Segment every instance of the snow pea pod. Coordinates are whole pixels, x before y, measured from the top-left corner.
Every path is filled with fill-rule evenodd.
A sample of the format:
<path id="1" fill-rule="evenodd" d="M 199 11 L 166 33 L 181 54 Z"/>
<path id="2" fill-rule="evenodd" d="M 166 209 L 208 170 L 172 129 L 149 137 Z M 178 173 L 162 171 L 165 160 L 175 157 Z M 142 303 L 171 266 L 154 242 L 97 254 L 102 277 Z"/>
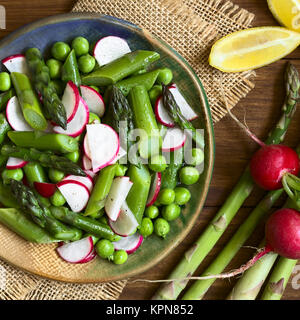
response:
<path id="1" fill-rule="evenodd" d="M 62 70 L 62 80 L 65 82 L 72 81 L 77 87 L 80 86 L 81 82 L 81 80 L 78 66 L 76 56 L 74 48 L 69 54 L 66 60 L 63 65 Z"/>
<path id="2" fill-rule="evenodd" d="M 161 190 L 166 189 L 174 189 L 176 186 L 179 180 L 178 173 L 182 166 L 183 160 L 183 148 L 181 148 L 170 153 L 170 162 L 167 168 L 162 172 L 161 181 Z"/>
<path id="3" fill-rule="evenodd" d="M 34 182 L 47 182 L 47 179 L 45 171 L 43 167 L 39 164 L 34 162 L 31 162 L 27 164 L 23 167 L 23 169 L 27 179 L 27 182 L 32 186 Z"/>
<path id="4" fill-rule="evenodd" d="M 0 111 L 3 111 L 6 107 L 7 103 L 9 100 L 11 98 L 16 95 L 15 91 L 12 87 L 11 89 L 7 91 L 0 94 Z"/>

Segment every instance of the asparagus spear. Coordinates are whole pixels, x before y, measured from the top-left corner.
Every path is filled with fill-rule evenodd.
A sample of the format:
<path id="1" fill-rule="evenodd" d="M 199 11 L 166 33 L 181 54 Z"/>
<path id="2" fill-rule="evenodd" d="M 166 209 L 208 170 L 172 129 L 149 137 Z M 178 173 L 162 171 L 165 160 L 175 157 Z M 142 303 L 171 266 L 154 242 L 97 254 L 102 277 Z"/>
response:
<path id="1" fill-rule="evenodd" d="M 76 164 L 71 161 L 65 157 L 55 155 L 49 152 L 41 152 L 37 150 L 32 148 L 28 149 L 20 147 L 8 145 L 3 145 L 1 152 L 2 155 L 20 158 L 26 161 L 34 161 L 39 163 L 43 166 L 56 169 L 61 171 L 65 173 L 77 175 L 82 176 L 86 176 L 86 173 Z"/>
<path id="2" fill-rule="evenodd" d="M 43 59 L 41 52 L 36 48 L 31 48 L 26 51 L 26 60 L 30 70 L 33 75 L 34 80 L 35 88 L 42 96 L 45 109 L 45 113 L 57 124 L 66 130 L 67 124 L 67 118 L 65 109 L 60 99 L 57 94 L 56 90 L 54 86 L 51 82 L 49 70 Z"/>
<path id="3" fill-rule="evenodd" d="M 184 257 L 170 275 L 169 279 L 178 279 L 187 277 L 194 273 L 197 268 L 219 239 L 245 200 L 252 191 L 254 184 L 250 174 L 249 165 L 229 196 L 224 204 L 193 246 L 185 253 Z M 282 110 L 283 114 L 276 126 L 271 132 L 265 143 L 268 144 L 275 144 L 281 142 L 285 136 L 286 132 L 296 108 L 297 100 L 299 96 L 298 92 L 300 87 L 300 82 L 299 75 L 294 65 L 288 64 L 285 77 L 286 81 L 287 95 Z M 173 281 L 161 286 L 152 299 L 172 300 L 176 299 L 181 292 L 186 287 L 187 281 Z"/>

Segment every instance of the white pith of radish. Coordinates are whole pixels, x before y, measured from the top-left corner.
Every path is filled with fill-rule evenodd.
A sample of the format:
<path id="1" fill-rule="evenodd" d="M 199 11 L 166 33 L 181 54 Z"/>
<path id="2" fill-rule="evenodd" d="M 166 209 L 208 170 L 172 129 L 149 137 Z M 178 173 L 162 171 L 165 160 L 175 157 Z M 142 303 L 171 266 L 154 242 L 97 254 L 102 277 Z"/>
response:
<path id="1" fill-rule="evenodd" d="M 57 184 L 57 187 L 60 191 L 73 212 L 79 212 L 83 210 L 86 206 L 88 202 L 90 195 L 90 193 L 88 189 L 85 185 L 80 182 L 76 181 L 62 181 Z"/>
<path id="2" fill-rule="evenodd" d="M 131 52 L 131 50 L 126 40 L 122 38 L 114 36 L 108 36 L 99 40 L 96 44 L 94 48 L 94 56 L 99 65 L 102 66 L 107 64 L 117 59 L 130 52 Z"/>
<path id="3" fill-rule="evenodd" d="M 125 250 L 128 254 L 132 254 L 133 253 L 139 248 L 143 241 L 143 236 L 138 233 L 136 233 L 127 237 L 123 237 L 118 241 L 113 243 L 115 250 Z"/>
<path id="4" fill-rule="evenodd" d="M 36 182 L 34 182 L 34 186 L 38 193 L 44 197 L 47 198 L 49 198 L 55 193 L 56 189 L 56 185 L 52 183 Z"/>
<path id="5" fill-rule="evenodd" d="M 12 128 L 16 131 L 33 131 L 33 129 L 26 121 L 23 115 L 23 113 L 17 97 L 15 96 L 10 99 L 9 100 L 6 107 L 6 116 L 9 123 Z"/>
<path id="6" fill-rule="evenodd" d="M 125 177 L 118 177 L 113 180 L 109 193 L 106 199 L 105 206 L 105 210 L 107 215 L 112 221 L 116 221 L 120 213 L 122 204 L 123 204 L 133 184 L 130 180 L 129 177 L 123 176 Z"/>
<path id="7" fill-rule="evenodd" d="M 94 172 L 97 172 L 103 168 L 109 165 L 117 156 L 120 148 L 119 137 L 117 133 L 110 126 L 103 124 L 94 124 L 86 126 L 87 132 L 87 141 L 88 145 L 91 155 L 92 168 Z"/>
<path id="8" fill-rule="evenodd" d="M 60 257 L 64 260 L 70 263 L 80 263 L 89 257 L 92 252 L 94 248 L 92 237 L 88 237 L 83 239 L 82 239 L 72 242 L 63 244 L 63 245 L 58 247 L 56 250 Z"/>
<path id="9" fill-rule="evenodd" d="M 176 85 L 172 85 L 169 89 L 173 96 L 184 117 L 189 121 L 191 121 L 197 118 L 198 117 L 197 113 L 193 110 L 186 100 L 180 92 Z M 158 121 L 162 124 L 168 127 L 174 127 L 175 125 L 168 113 L 163 104 L 162 97 L 159 97 L 156 102 L 155 107 L 155 114 Z"/>
<path id="10" fill-rule="evenodd" d="M 13 157 L 9 157 L 7 162 L 6 164 L 6 168 L 9 169 L 17 169 L 22 168 L 29 162 L 22 160 L 24 159 L 21 159 Z"/>
<path id="11" fill-rule="evenodd" d="M 79 91 L 77 87 L 73 82 L 69 81 L 67 84 L 62 97 L 62 104 L 63 104 L 66 111 L 67 121 L 68 122 L 70 122 L 74 117 L 76 113 L 79 106 L 80 100 L 80 96 Z"/>
<path id="12" fill-rule="evenodd" d="M 73 175 L 69 175 L 65 177 L 62 181 L 76 181 L 81 183 L 85 185 L 88 189 L 91 192 L 93 188 L 93 180 L 88 174 L 86 177 Z"/>
<path id="13" fill-rule="evenodd" d="M 120 213 L 118 218 L 115 222 L 109 219 L 108 222 L 112 230 L 117 234 L 123 237 L 126 237 L 134 233 L 139 225 L 134 215 L 130 209 L 125 201 L 122 205 Z"/>
<path id="14" fill-rule="evenodd" d="M 20 54 L 14 55 L 13 55 L 6 58 L 1 61 L 10 73 L 15 72 L 23 73 L 24 74 L 29 75 L 29 70 L 26 62 L 26 58 L 25 55 Z"/>
<path id="15" fill-rule="evenodd" d="M 92 168 L 92 163 L 90 159 L 84 154 L 82 158 L 82 166 L 84 170 L 91 170 Z"/>
<path id="16" fill-rule="evenodd" d="M 153 178 L 151 185 L 151 186 L 148 197 L 146 206 L 148 207 L 154 204 L 158 196 L 160 190 L 161 184 L 161 173 L 159 172 L 155 172 Z"/>
<path id="17" fill-rule="evenodd" d="M 82 98 L 84 99 L 88 106 L 90 112 L 94 113 L 101 117 L 104 115 L 105 111 L 105 106 L 103 98 L 99 92 L 88 86 L 81 85 L 80 87 L 81 91 Z"/>
<path id="18" fill-rule="evenodd" d="M 122 148 L 120 146 L 119 151 L 117 156 L 110 164 L 110 165 L 114 164 L 119 160 L 125 156 L 126 156 L 127 152 Z"/>
<path id="19" fill-rule="evenodd" d="M 162 144 L 162 151 L 165 152 L 169 152 L 174 151 L 183 147 L 186 141 L 186 136 L 183 130 L 175 127 L 176 128 L 168 128 Z"/>
<path id="20" fill-rule="evenodd" d="M 87 122 L 88 124 L 89 118 L 89 110 L 84 100 L 80 97 L 79 105 L 74 117 L 68 124 L 67 122 L 67 127 L 65 131 L 62 127 L 58 126 L 53 127 L 53 132 L 58 133 L 65 134 L 72 137 L 76 137 L 80 135 L 85 129 Z"/>

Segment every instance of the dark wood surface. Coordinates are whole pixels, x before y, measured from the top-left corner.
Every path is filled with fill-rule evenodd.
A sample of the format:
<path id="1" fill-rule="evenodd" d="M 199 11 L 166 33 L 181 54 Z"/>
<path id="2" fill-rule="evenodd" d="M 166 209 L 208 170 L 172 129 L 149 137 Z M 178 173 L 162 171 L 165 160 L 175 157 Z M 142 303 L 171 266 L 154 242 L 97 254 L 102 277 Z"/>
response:
<path id="1" fill-rule="evenodd" d="M 225 118 L 215 125 L 216 151 L 215 167 L 212 182 L 205 206 L 197 222 L 187 238 L 166 258 L 153 268 L 138 276 L 139 278 L 158 279 L 167 277 L 170 272 L 181 258 L 183 254 L 198 237 L 209 221 L 213 217 L 228 195 L 235 184 L 256 148 L 255 144 L 250 141 L 237 127 L 229 117 Z M 300 50 L 299 48 L 288 57 L 269 66 L 257 70 L 257 77 L 255 81 L 255 89 L 244 99 L 238 105 L 234 110 L 235 114 L 241 119 L 246 112 L 247 125 L 262 139 L 276 122 L 280 113 L 280 108 L 284 98 L 283 75 L 286 62 L 290 59 L 300 69 Z M 75 1 L 71 0 L 49 0 L 45 1 L 35 0 L 0 0 L 0 4 L 5 6 L 7 14 L 7 30 L 0 30 L 1 38 L 25 24 L 43 17 L 70 11 Z M 228 229 L 204 262 L 200 267 L 197 273 L 201 272 L 212 260 L 230 238 L 239 225 L 263 195 L 261 191 L 255 190 L 234 219 Z M 254 26 L 277 25 L 267 7 L 266 1 L 258 0 L 236 0 L 232 1 L 256 15 Z M 140 283 L 129 283 L 119 299 L 150 299 L 157 288 L 158 284 Z M 205 297 L 205 299 L 224 299 L 230 291 L 236 280 L 220 280 L 216 281 Z M 287 137 L 286 142 L 289 146 L 294 146 L 298 143 L 300 135 L 300 111 L 295 116 Z M 253 250 L 246 248 L 242 248 L 239 253 L 229 266 L 228 270 L 237 267 L 246 261 L 253 254 Z M 282 299 L 300 299 L 300 290 L 294 290 L 289 283 Z M 245 245 L 257 246 L 264 232 L 261 225 L 250 240 Z M 281 204 L 283 199 L 277 205 Z"/>

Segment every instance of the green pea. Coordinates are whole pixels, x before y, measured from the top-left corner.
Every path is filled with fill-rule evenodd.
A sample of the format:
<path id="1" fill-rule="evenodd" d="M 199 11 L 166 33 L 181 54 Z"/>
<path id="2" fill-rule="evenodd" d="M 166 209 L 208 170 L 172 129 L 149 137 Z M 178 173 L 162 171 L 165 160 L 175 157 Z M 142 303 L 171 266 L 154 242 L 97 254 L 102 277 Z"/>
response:
<path id="1" fill-rule="evenodd" d="M 69 54 L 71 50 L 70 46 L 66 43 L 62 42 L 57 42 L 52 46 L 51 51 L 53 57 L 58 60 L 63 61 L 66 59 Z"/>
<path id="2" fill-rule="evenodd" d="M 127 169 L 128 169 L 127 166 L 121 164 L 117 164 L 115 174 L 115 176 L 121 176 L 119 177 L 125 176 Z"/>
<path id="3" fill-rule="evenodd" d="M 154 230 L 155 234 L 163 238 L 165 238 L 167 234 L 168 234 L 170 230 L 170 226 L 167 220 L 166 220 L 162 218 L 159 218 L 155 220 L 154 225 Z"/>
<path id="4" fill-rule="evenodd" d="M 158 217 L 159 213 L 159 210 L 157 206 L 153 205 L 148 207 L 147 207 L 145 211 L 146 218 L 147 217 L 151 219 L 154 219 Z"/>
<path id="5" fill-rule="evenodd" d="M 50 168 L 48 172 L 48 176 L 51 181 L 51 182 L 56 183 L 60 182 L 64 177 L 65 175 L 63 172 L 56 169 Z"/>
<path id="6" fill-rule="evenodd" d="M 2 177 L 4 184 L 10 184 L 10 182 L 13 178 L 13 180 L 21 181 L 23 178 L 23 173 L 22 169 L 18 168 L 19 169 L 4 169 L 2 173 Z"/>
<path id="7" fill-rule="evenodd" d="M 100 91 L 98 87 L 90 85 L 89 87 L 93 89 L 99 93 Z"/>
<path id="8" fill-rule="evenodd" d="M 173 74 L 171 70 L 172 69 L 166 68 L 162 69 L 161 69 L 156 81 L 158 84 L 162 84 L 162 83 L 166 85 L 170 84 L 173 78 Z"/>
<path id="9" fill-rule="evenodd" d="M 62 96 L 64 92 L 65 86 L 64 82 L 58 79 L 54 80 L 53 80 L 49 83 L 54 86 L 55 89 L 57 94 L 59 95 L 57 96 Z"/>
<path id="10" fill-rule="evenodd" d="M 146 238 L 152 234 L 154 229 L 153 224 L 151 219 L 147 217 L 146 217 L 144 218 L 143 218 L 139 229 L 139 233 L 145 238 Z"/>
<path id="11" fill-rule="evenodd" d="M 175 193 L 173 189 L 165 188 L 167 189 L 162 189 L 159 193 L 158 198 L 158 202 L 163 205 L 167 205 L 173 203 L 175 199 Z"/>
<path id="12" fill-rule="evenodd" d="M 179 205 L 183 205 L 187 203 L 190 199 L 191 198 L 191 194 L 189 190 L 183 187 L 177 187 L 174 189 L 175 193 L 175 203 Z"/>
<path id="13" fill-rule="evenodd" d="M 156 155 L 151 158 L 151 163 L 149 164 L 149 168 L 153 171 L 157 172 L 161 172 L 165 170 L 167 167 L 167 165 L 165 157 L 162 155 Z"/>
<path id="14" fill-rule="evenodd" d="M 96 247 L 96 251 L 99 256 L 105 259 L 106 259 L 113 255 L 114 253 L 114 245 L 109 240 L 103 239 L 98 242 L 97 241 Z"/>
<path id="15" fill-rule="evenodd" d="M 78 60 L 78 64 L 79 70 L 83 73 L 90 73 L 94 68 L 96 63 L 95 58 L 88 54 L 81 56 Z"/>
<path id="16" fill-rule="evenodd" d="M 198 180 L 200 175 L 197 169 L 193 167 L 187 166 L 179 170 L 179 176 L 181 183 L 188 185 L 190 185 L 195 184 Z"/>
<path id="17" fill-rule="evenodd" d="M 52 79 L 60 79 L 61 76 L 62 66 L 63 65 L 61 61 L 54 59 L 49 59 L 48 61 L 47 59 L 46 65 L 47 65 L 49 69 L 50 77 Z"/>
<path id="18" fill-rule="evenodd" d="M 128 255 L 126 251 L 124 250 L 117 250 L 119 251 L 115 251 L 113 255 L 113 260 L 114 264 L 120 265 L 125 263 L 127 261 L 128 257 Z"/>
<path id="19" fill-rule="evenodd" d="M 89 124 L 100 124 L 101 122 L 101 121 L 98 115 L 94 113 L 90 112 L 89 115 Z"/>
<path id="20" fill-rule="evenodd" d="M 6 72 L 1 72 L 0 75 L 0 91 L 6 91 L 10 89 L 11 87 L 11 80 L 10 75 Z"/>
<path id="21" fill-rule="evenodd" d="M 152 106 L 154 106 L 158 98 L 162 93 L 162 86 L 160 85 L 154 85 L 149 91 L 149 93 L 148 91 L 149 96 Z"/>
<path id="22" fill-rule="evenodd" d="M 68 153 L 64 156 L 67 158 L 71 161 L 75 163 L 77 163 L 80 157 L 80 153 L 78 150 L 70 153 Z"/>
<path id="23" fill-rule="evenodd" d="M 56 190 L 54 194 L 50 197 L 50 200 L 53 205 L 57 207 L 63 206 L 64 205 L 66 201 L 64 197 L 59 190 Z"/>
<path id="24" fill-rule="evenodd" d="M 194 166 L 197 166 L 201 164 L 204 160 L 204 151 L 203 153 L 202 149 L 197 148 L 193 148 L 192 151 L 192 160 L 190 164 Z"/>
<path id="25" fill-rule="evenodd" d="M 172 221 L 178 218 L 180 214 L 181 210 L 181 208 L 176 204 L 174 203 L 163 207 L 162 212 L 162 217 L 168 221 Z"/>
<path id="26" fill-rule="evenodd" d="M 76 56 L 79 57 L 83 55 L 88 53 L 89 51 L 89 43 L 87 39 L 83 37 L 76 37 L 72 42 L 72 47 L 75 51 Z"/>

